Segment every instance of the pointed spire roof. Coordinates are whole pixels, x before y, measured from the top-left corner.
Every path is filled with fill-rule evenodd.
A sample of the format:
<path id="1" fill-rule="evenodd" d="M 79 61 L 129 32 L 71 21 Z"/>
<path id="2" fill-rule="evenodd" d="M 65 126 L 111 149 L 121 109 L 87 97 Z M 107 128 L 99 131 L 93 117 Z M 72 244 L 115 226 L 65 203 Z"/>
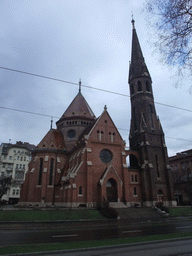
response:
<path id="1" fill-rule="evenodd" d="M 87 102 L 83 96 L 81 92 L 81 80 L 79 83 L 79 91 L 77 95 L 71 103 L 67 109 L 62 116 L 61 119 L 68 117 L 79 117 L 95 119 L 95 116 L 93 112 Z"/>
<path id="2" fill-rule="evenodd" d="M 135 22 L 133 18 L 132 21 L 133 28 L 132 35 L 132 47 L 131 60 L 129 74 L 129 83 L 133 78 L 137 78 L 145 76 L 150 78 L 151 79 L 149 72 L 146 65 L 140 45 L 137 35 L 135 27 Z"/>

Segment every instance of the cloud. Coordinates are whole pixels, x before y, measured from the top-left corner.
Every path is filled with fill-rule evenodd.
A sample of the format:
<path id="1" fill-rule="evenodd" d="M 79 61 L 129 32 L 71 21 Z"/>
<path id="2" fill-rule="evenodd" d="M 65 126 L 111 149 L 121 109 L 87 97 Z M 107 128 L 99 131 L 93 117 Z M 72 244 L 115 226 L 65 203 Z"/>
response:
<path id="1" fill-rule="evenodd" d="M 60 1 L 43 0 L 37 1 L 22 0 L 18 1 L 0 1 L 0 41 L 1 45 L 0 54 L 0 66 L 16 69 L 77 83 L 81 77 L 82 84 L 124 94 L 129 95 L 129 87 L 127 82 L 129 63 L 131 56 L 132 27 L 131 22 L 131 15 L 133 11 L 138 36 L 147 65 L 153 81 L 153 89 L 155 101 L 184 108 L 191 109 L 191 98 L 184 84 L 181 88 L 175 89 L 172 73 L 166 66 L 162 67 L 158 61 L 159 55 L 152 56 L 153 50 L 149 42 L 149 32 L 154 33 L 146 26 L 145 15 L 142 9 L 144 0 L 116 1 L 105 0 L 89 1 L 64 0 Z M 35 112 L 57 117 L 61 116 L 78 92 L 78 85 L 72 85 L 4 70 L 0 69 L 0 84 L 1 92 L 0 97 L 1 107 L 8 107 Z M 6 110 L 0 108 L 1 117 L 0 142 L 7 142 L 10 138 L 14 142 L 19 140 L 37 144 L 47 132 L 50 127 L 50 117 L 46 117 Z M 108 111 L 117 127 L 126 130 L 120 130 L 122 137 L 128 142 L 128 138 L 131 114 L 130 98 L 82 87 L 83 94 L 97 117 L 101 114 L 105 105 L 108 107 Z M 159 115 L 166 137 L 168 149 L 171 154 L 185 148 L 190 148 L 191 143 L 169 138 L 172 137 L 192 140 L 190 120 L 192 116 L 190 112 L 181 111 L 156 104 L 157 115 Z M 55 123 L 58 118 L 54 118 Z"/>

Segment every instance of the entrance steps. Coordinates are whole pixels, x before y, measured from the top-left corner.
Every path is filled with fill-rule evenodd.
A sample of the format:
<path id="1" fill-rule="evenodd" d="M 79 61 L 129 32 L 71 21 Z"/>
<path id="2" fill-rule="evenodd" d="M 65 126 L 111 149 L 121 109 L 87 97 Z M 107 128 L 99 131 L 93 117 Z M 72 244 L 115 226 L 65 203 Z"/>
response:
<path id="1" fill-rule="evenodd" d="M 127 206 L 122 202 L 110 202 L 109 205 L 111 208 L 116 208 L 121 209 L 119 208 L 123 209 L 121 208 L 127 208 Z"/>
<path id="2" fill-rule="evenodd" d="M 126 209 L 124 208 L 120 208 L 116 209 L 121 220 L 132 221 L 152 221 L 163 219 L 163 217 L 157 212 L 155 208 L 140 207 L 134 208 L 127 207 Z"/>

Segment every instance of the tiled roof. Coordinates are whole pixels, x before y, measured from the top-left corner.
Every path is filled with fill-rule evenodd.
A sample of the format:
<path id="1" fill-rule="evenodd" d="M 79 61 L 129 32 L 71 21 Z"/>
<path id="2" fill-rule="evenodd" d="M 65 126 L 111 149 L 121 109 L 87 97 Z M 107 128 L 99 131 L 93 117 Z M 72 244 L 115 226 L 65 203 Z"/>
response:
<path id="1" fill-rule="evenodd" d="M 79 92 L 62 116 L 61 119 L 67 117 L 81 117 L 95 119 L 95 116 L 93 112 L 85 99 L 81 93 L 82 92 Z"/>
<path id="2" fill-rule="evenodd" d="M 42 140 L 37 146 L 38 149 L 64 149 L 65 147 L 65 146 L 64 142 L 63 137 L 60 131 L 56 129 L 50 129 L 49 131 Z"/>

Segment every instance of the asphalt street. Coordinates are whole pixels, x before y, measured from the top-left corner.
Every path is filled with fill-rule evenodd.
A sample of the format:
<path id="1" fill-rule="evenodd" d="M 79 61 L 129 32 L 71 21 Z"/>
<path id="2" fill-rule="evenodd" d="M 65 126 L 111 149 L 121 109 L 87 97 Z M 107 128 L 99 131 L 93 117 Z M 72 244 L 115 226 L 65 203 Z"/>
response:
<path id="1" fill-rule="evenodd" d="M 21 225 L 14 228 L 1 228 L 0 233 L 0 246 L 7 245 L 25 244 L 48 243 L 54 243 L 63 242 L 80 241 L 106 239 L 124 237 L 137 236 L 141 236 L 172 233 L 181 232 L 192 231 L 192 222 L 191 218 L 180 218 L 178 219 L 168 220 L 152 222 L 148 222 L 134 223 L 118 221 L 114 222 L 99 222 L 94 224 L 90 222 L 80 223 L 72 223 L 67 227 L 67 223 L 53 224 L 55 223 L 41 226 L 42 224 Z"/>

